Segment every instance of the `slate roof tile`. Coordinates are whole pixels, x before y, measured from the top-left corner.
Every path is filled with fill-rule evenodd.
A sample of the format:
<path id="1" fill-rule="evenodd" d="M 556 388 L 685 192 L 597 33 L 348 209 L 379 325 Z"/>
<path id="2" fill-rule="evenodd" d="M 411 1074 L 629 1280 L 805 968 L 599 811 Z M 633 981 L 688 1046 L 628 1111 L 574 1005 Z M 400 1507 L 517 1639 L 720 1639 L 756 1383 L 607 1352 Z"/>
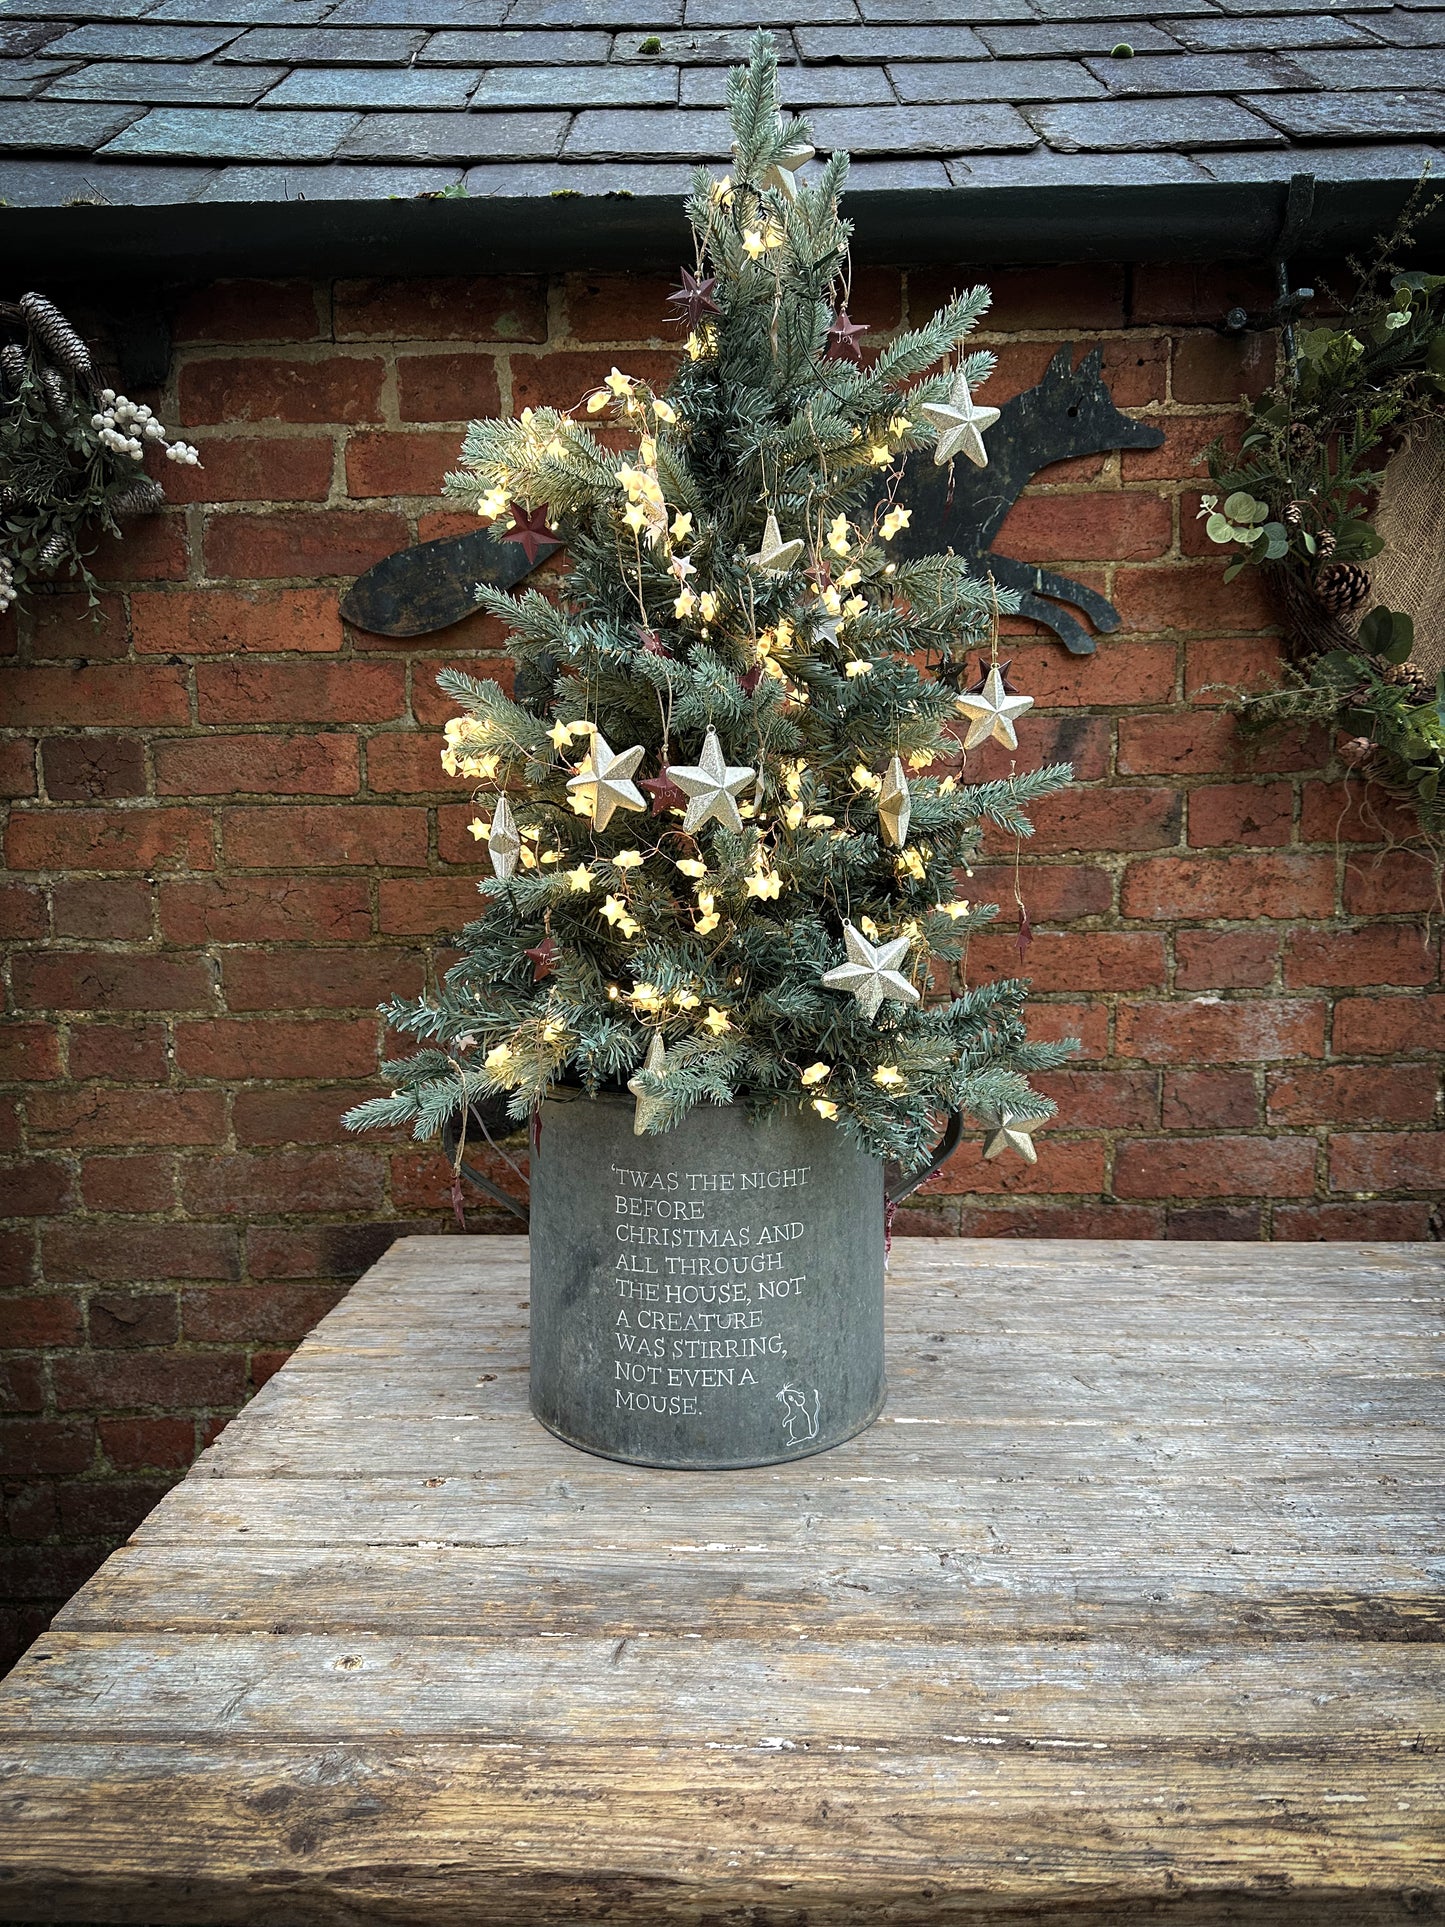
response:
<path id="1" fill-rule="evenodd" d="M 362 110 L 442 110 L 466 108 L 480 76 L 474 71 L 448 68 L 426 69 L 326 68 L 297 69 L 266 96 L 262 104 L 267 111 L 284 108 L 352 108 Z"/>
<path id="2" fill-rule="evenodd" d="M 1189 50 L 1201 52 L 1257 50 L 1271 52 L 1317 46 L 1372 45 L 1370 34 L 1355 23 L 1335 15 L 1322 13 L 1314 15 L 1274 15 L 1267 17 L 1204 17 L 1163 21 L 1163 27 Z M 1146 51 L 1136 43 L 1136 51 Z"/>
<path id="3" fill-rule="evenodd" d="M 316 166 L 228 166 L 215 175 L 198 198 L 204 202 L 369 201 L 408 198 L 438 191 L 461 180 L 462 170 L 457 166 L 350 166 L 333 164 Z"/>
<path id="4" fill-rule="evenodd" d="M 215 170 L 207 167 L 135 165 L 101 162 L 94 159 L 41 158 L 20 160 L 0 158 L 0 199 L 14 207 L 59 207 L 78 201 L 93 201 L 119 206 L 176 205 L 195 200 L 215 177 Z"/>
<path id="5" fill-rule="evenodd" d="M 885 71 L 879 67 L 830 65 L 805 65 L 784 70 L 780 77 L 780 98 L 784 107 L 804 113 L 818 106 L 867 106 L 894 103 L 897 97 Z M 727 70 L 720 68 L 704 68 L 683 72 L 681 101 L 684 106 L 723 106 L 726 100 Z"/>
<path id="6" fill-rule="evenodd" d="M 226 24 L 239 26 L 273 24 L 298 28 L 318 23 L 332 10 L 336 0 L 164 0 L 146 16 L 151 20 Z"/>
<path id="7" fill-rule="evenodd" d="M 901 102 L 926 103 L 993 101 L 1059 101 L 1102 97 L 1107 90 L 1080 62 L 1058 61 L 994 61 L 959 63 L 894 63 L 887 68 Z"/>
<path id="8" fill-rule="evenodd" d="M 326 26 L 419 26 L 435 29 L 478 28 L 502 24 L 507 10 L 507 0 L 340 0 L 340 4 L 327 17 Z"/>
<path id="9" fill-rule="evenodd" d="M 972 24 L 987 22 L 1028 22 L 1037 17 L 1028 0 L 858 0 L 859 13 L 864 23 L 881 25 Z"/>
<path id="10" fill-rule="evenodd" d="M 552 158 L 559 152 L 570 121 L 567 112 L 443 113 L 381 112 L 367 115 L 338 147 L 338 158 L 407 161 L 450 161 L 470 163 L 488 159 Z"/>
<path id="11" fill-rule="evenodd" d="M 628 0 L 512 0 L 506 15 L 508 25 L 516 26 L 575 27 L 607 27 L 645 32 L 682 25 L 683 0 L 635 0 L 635 4 L 628 4 Z"/>
<path id="12" fill-rule="evenodd" d="M 18 58 L 33 54 L 49 42 L 59 37 L 65 29 L 59 22 L 27 22 L 17 21 L 0 24 L 0 58 Z"/>
<path id="13" fill-rule="evenodd" d="M 350 67 L 366 65 L 403 66 L 428 40 L 424 29 L 342 28 L 327 26 L 300 32 L 288 28 L 260 27 L 243 33 L 226 48 L 221 58 L 228 62 L 299 65 L 332 64 Z"/>
<path id="14" fill-rule="evenodd" d="M 536 198 L 558 196 L 653 198 L 675 199 L 690 191 L 693 165 L 647 162 L 574 163 L 545 161 L 527 163 L 485 164 L 468 169 L 463 181 L 469 195 L 484 198 L 510 198 L 521 192 Z"/>
<path id="15" fill-rule="evenodd" d="M 566 142 L 565 155 L 570 159 L 660 159 L 715 160 L 728 151 L 730 133 L 725 113 L 708 111 L 611 109 L 588 109 L 578 114 Z"/>
<path id="16" fill-rule="evenodd" d="M 1398 8 L 1388 13 L 1368 16 L 1363 23 L 1347 23 L 1363 38 L 1361 29 L 1394 45 L 1407 46 L 1445 46 L 1445 12 L 1412 12 Z"/>
<path id="17" fill-rule="evenodd" d="M 1428 163 L 1437 176 L 1445 159 L 1440 150 L 1423 145 L 1403 143 L 1398 145 L 1325 147 L 1312 148 L 1303 154 L 1297 148 L 1209 153 L 1196 156 L 1199 166 L 1214 179 L 1233 182 L 1285 181 L 1304 168 L 1321 180 L 1382 180 L 1413 184 L 1419 180 Z"/>
<path id="18" fill-rule="evenodd" d="M 226 68 L 212 64 L 107 62 L 88 66 L 57 80 L 47 91 L 46 99 L 129 101 L 147 104 L 175 103 L 186 104 L 250 105 L 287 77 L 286 68 Z"/>
<path id="19" fill-rule="evenodd" d="M 1023 25 L 985 24 L 976 31 L 991 53 L 1007 58 L 1105 55 L 1124 39 L 1137 54 L 1179 51 L 1180 42 L 1161 28 L 1131 19 L 1125 28 L 1112 21 L 1056 22 Z"/>
<path id="20" fill-rule="evenodd" d="M 1436 138 L 1445 135 L 1445 95 L 1411 91 L 1394 93 L 1302 94 L 1261 96 L 1256 105 L 1282 133 L 1302 141 Z"/>
<path id="21" fill-rule="evenodd" d="M 955 186 L 982 188 L 1051 188 L 1072 187 L 1108 190 L 1145 184 L 1168 185 L 1203 181 L 1209 178 L 1197 160 L 1177 153 L 1064 153 L 1040 146 L 1027 153 L 957 157 L 948 161 L 948 172 Z"/>
<path id="22" fill-rule="evenodd" d="M 134 120 L 141 109 L 131 106 L 37 100 L 25 100 L 6 107 L 0 118 L 0 151 L 12 153 L 85 153 L 92 152 Z"/>
<path id="23" fill-rule="evenodd" d="M 1152 56 L 1112 61 L 1089 61 L 1090 70 L 1106 83 L 1111 96 L 1121 98 L 1170 95 L 1249 94 L 1266 91 L 1298 90 L 1309 85 L 1311 76 L 1303 70 L 1304 55 L 1298 61 L 1257 53 L 1191 54 Z"/>
<path id="24" fill-rule="evenodd" d="M 49 84 L 71 70 L 65 63 L 24 58 L 0 61 L 0 99 L 28 99 L 40 93 Z"/>
<path id="25" fill-rule="evenodd" d="M 1055 148 L 1132 152 L 1236 146 L 1265 146 L 1283 139 L 1260 115 L 1225 97 L 1180 97 L 1168 99 L 1082 103 L 1030 110 L 1031 121 Z"/>
<path id="26" fill-rule="evenodd" d="M 490 65 L 555 66 L 565 64 L 598 66 L 608 61 L 613 37 L 605 31 L 565 30 L 475 30 L 455 29 L 432 33 L 414 58 L 417 65 L 454 65 L 481 67 Z"/>
<path id="27" fill-rule="evenodd" d="M 1435 49 L 1416 48 L 1408 50 L 1387 49 L 1306 51 L 1294 57 L 1293 63 L 1308 79 L 1325 88 L 1349 92 L 1379 88 L 1445 89 L 1445 48 Z"/>
<path id="28" fill-rule="evenodd" d="M 358 123 L 359 115 L 345 113 L 257 112 L 246 109 L 165 107 L 152 110 L 109 144 L 105 151 L 114 157 L 201 160 L 298 160 L 331 158 L 343 137 Z"/>
<path id="29" fill-rule="evenodd" d="M 690 27 L 739 27 L 845 23 L 856 23 L 860 15 L 853 0 L 686 0 L 685 22 Z"/>
<path id="30" fill-rule="evenodd" d="M 50 51 L 57 56 L 102 60 L 149 61 L 199 60 L 225 46 L 235 35 L 235 28 L 220 26 L 201 26 L 139 21 L 122 23 L 88 23 L 50 44 Z"/>
<path id="31" fill-rule="evenodd" d="M 798 27 L 795 37 L 803 59 L 815 62 L 872 62 L 977 59 L 987 59 L 989 50 L 978 33 L 968 26 L 825 27 Z"/>
<path id="32" fill-rule="evenodd" d="M 811 117 L 815 142 L 825 152 L 839 146 L 859 155 L 942 154 L 1028 148 L 1037 144 L 1038 135 L 1011 105 L 992 103 L 962 106 L 904 106 L 875 109 L 862 118 L 840 109 L 825 109 Z"/>
<path id="33" fill-rule="evenodd" d="M 708 65 L 732 66 L 746 62 L 752 31 L 697 28 L 651 34 L 638 30 L 615 33 L 611 45 L 611 60 L 616 61 L 680 64 L 685 67 Z M 787 32 L 774 32 L 773 38 L 780 62 L 789 62 L 794 58 L 791 40 Z M 655 49 L 650 44 L 654 39 L 658 44 Z"/>
<path id="34" fill-rule="evenodd" d="M 897 160 L 865 159 L 858 162 L 850 169 L 849 190 L 854 193 L 914 191 L 920 189 L 936 191 L 945 189 L 950 185 L 946 164 L 941 161 L 916 158 Z"/>
<path id="35" fill-rule="evenodd" d="M 498 67 L 485 74 L 472 102 L 474 109 L 504 109 L 534 107 L 642 106 L 675 106 L 678 92 L 678 71 L 675 67 L 579 66 Z"/>
<path id="36" fill-rule="evenodd" d="M 75 0 L 0 0 L 0 19 L 30 18 L 35 19 L 73 20 L 94 19 L 135 20 L 147 14 L 157 4 L 157 0 L 84 0 L 84 5 L 78 5 Z"/>

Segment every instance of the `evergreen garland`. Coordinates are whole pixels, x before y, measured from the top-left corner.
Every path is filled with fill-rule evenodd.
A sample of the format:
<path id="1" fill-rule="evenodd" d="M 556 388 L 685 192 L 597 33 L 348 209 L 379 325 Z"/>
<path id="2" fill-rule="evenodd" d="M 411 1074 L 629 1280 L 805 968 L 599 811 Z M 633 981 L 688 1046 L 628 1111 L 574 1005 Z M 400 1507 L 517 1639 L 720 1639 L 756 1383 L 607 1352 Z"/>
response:
<path id="1" fill-rule="evenodd" d="M 842 961 L 845 922 L 877 944 L 907 938 L 907 978 L 926 992 L 997 910 L 955 896 L 956 876 L 978 857 L 983 824 L 1026 838 L 1028 806 L 1071 780 L 1067 765 L 961 785 L 956 687 L 967 651 L 988 643 L 998 609 L 1016 606 L 949 554 L 895 563 L 888 547 L 909 516 L 889 503 L 904 458 L 933 442 L 921 406 L 987 374 L 993 358 L 960 350 L 990 299 L 975 287 L 863 365 L 832 349 L 849 271 L 849 227 L 837 210 L 848 158 L 836 153 L 809 186 L 794 180 L 808 128 L 779 114 L 773 42 L 762 33 L 728 85 L 736 164 L 721 182 L 699 169 L 688 205 L 698 256 L 675 299 L 690 323 L 683 364 L 663 395 L 615 368 L 578 414 L 543 408 L 472 425 L 447 491 L 522 541 L 550 525 L 566 541 L 572 567 L 549 594 L 478 588 L 479 601 L 509 624 L 514 688 L 448 671 L 438 679 L 461 712 L 446 729 L 445 767 L 475 780 L 492 818 L 472 825 L 500 872 L 478 886 L 486 902 L 438 996 L 386 1006 L 390 1023 L 426 1046 L 384 1070 L 397 1088 L 349 1114 L 355 1128 L 409 1124 L 420 1139 L 499 1093 L 519 1123 L 556 1084 L 645 1095 L 649 1121 L 664 1130 L 701 1102 L 744 1101 L 753 1117 L 810 1104 L 874 1153 L 917 1166 L 952 1111 L 1040 1120 L 1054 1108 L 1028 1086 L 1027 1072 L 1060 1064 L 1076 1046 L 1027 1042 L 1022 982 L 999 982 L 866 1015 L 860 1001 L 821 982 Z M 696 766 L 712 729 L 731 768 L 756 773 L 737 793 L 738 828 L 715 818 L 688 835 L 667 767 Z M 647 815 L 627 801 L 599 828 L 587 796 L 591 771 L 607 750 L 644 749 L 636 780 L 651 785 Z M 911 824 L 900 846 L 880 814 L 880 792 L 895 757 L 910 773 Z M 639 1069 L 656 1035 L 667 1047 L 661 1071 Z"/>

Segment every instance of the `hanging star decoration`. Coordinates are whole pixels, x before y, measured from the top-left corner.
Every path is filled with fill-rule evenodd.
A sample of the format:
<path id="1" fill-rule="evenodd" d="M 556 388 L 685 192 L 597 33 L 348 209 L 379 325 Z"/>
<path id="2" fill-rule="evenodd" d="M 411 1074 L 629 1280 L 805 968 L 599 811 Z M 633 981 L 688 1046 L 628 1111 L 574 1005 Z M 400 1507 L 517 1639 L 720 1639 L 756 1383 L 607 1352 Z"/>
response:
<path id="1" fill-rule="evenodd" d="M 1017 695 L 1019 692 L 1010 680 L 1010 672 L 1012 668 L 1012 659 L 1004 663 L 991 664 L 986 657 L 979 656 L 977 680 L 969 686 L 967 693 L 975 695 L 982 693 L 986 687 L 990 670 L 996 667 L 1002 688 L 1006 695 Z"/>
<path id="2" fill-rule="evenodd" d="M 1015 1150 L 1028 1164 L 1036 1164 L 1038 1160 L 1037 1150 L 1032 1141 L 1031 1135 L 1044 1120 L 1017 1118 L 1005 1109 L 999 1116 L 985 1119 L 987 1133 L 982 1153 L 986 1159 L 997 1158 L 1007 1149 Z"/>
<path id="3" fill-rule="evenodd" d="M 684 809 L 688 802 L 687 794 L 673 782 L 667 773 L 659 776 L 640 780 L 639 788 L 649 793 L 651 800 L 651 814 L 655 816 L 664 814 L 673 809 Z"/>
<path id="4" fill-rule="evenodd" d="M 856 324 L 852 322 L 845 308 L 840 308 L 827 331 L 830 357 L 837 359 L 847 358 L 856 363 L 860 360 L 859 339 L 869 331 L 867 324 Z"/>
<path id="5" fill-rule="evenodd" d="M 508 503 L 508 512 L 513 519 L 513 526 L 500 537 L 504 543 L 516 543 L 522 547 L 529 564 L 535 565 L 543 553 L 561 546 L 558 536 L 548 525 L 549 508 L 544 503 L 533 510 L 526 510 L 516 503 Z"/>
<path id="6" fill-rule="evenodd" d="M 510 806 L 505 796 L 499 794 L 487 840 L 488 853 L 496 876 L 504 881 L 515 873 L 521 849 L 521 842 Z"/>
<path id="7" fill-rule="evenodd" d="M 736 798 L 755 777 L 755 769 L 750 766 L 727 766 L 715 727 L 709 725 L 697 766 L 667 766 L 665 773 L 689 798 L 683 827 L 690 835 L 714 819 L 735 833 L 741 833 L 742 821 Z"/>
<path id="8" fill-rule="evenodd" d="M 937 465 L 945 465 L 961 453 L 976 466 L 985 467 L 988 459 L 982 438 L 983 432 L 999 420 L 1000 410 L 978 406 L 973 400 L 966 378 L 960 373 L 956 377 L 944 402 L 924 403 L 921 412 L 938 431 L 934 460 Z"/>
<path id="9" fill-rule="evenodd" d="M 713 294 L 716 284 L 716 276 L 698 276 L 683 267 L 680 271 L 682 285 L 667 297 L 669 303 L 678 307 L 680 322 L 695 330 L 706 316 L 721 312 Z"/>
<path id="10" fill-rule="evenodd" d="M 666 1100 L 648 1093 L 641 1083 L 638 1075 L 629 1080 L 627 1088 L 636 1099 L 634 1134 L 640 1136 L 646 1133 L 653 1124 L 665 1120 L 668 1107 Z M 667 1056 L 661 1032 L 653 1034 L 642 1069 L 653 1076 L 663 1076 L 667 1067 Z"/>
<path id="11" fill-rule="evenodd" d="M 775 512 L 769 510 L 766 517 L 760 549 L 747 558 L 753 565 L 769 573 L 785 573 L 794 565 L 803 552 L 802 539 L 783 541 Z"/>
<path id="12" fill-rule="evenodd" d="M 878 811 L 880 826 L 884 841 L 900 851 L 906 846 L 911 815 L 911 794 L 901 759 L 896 754 L 887 769 L 879 796 Z"/>
<path id="13" fill-rule="evenodd" d="M 874 1018 L 885 999 L 902 1004 L 919 1003 L 920 993 L 899 967 L 906 959 L 911 941 L 906 935 L 874 946 L 850 922 L 844 922 L 843 931 L 847 962 L 824 973 L 821 980 L 825 987 L 846 991 L 853 994 L 867 1019 Z"/>
<path id="14" fill-rule="evenodd" d="M 526 949 L 523 954 L 533 961 L 533 982 L 537 983 L 554 974 L 557 946 L 552 936 L 548 932 L 536 946 Z"/>
<path id="15" fill-rule="evenodd" d="M 567 788 L 589 799 L 591 816 L 596 829 L 605 830 L 617 808 L 644 813 L 648 805 L 631 779 L 645 755 L 644 746 L 638 745 L 619 753 L 613 751 L 599 730 L 594 730 L 591 748 L 581 769 L 567 781 Z"/>
<path id="16" fill-rule="evenodd" d="M 815 157 L 816 149 L 804 142 L 798 142 L 784 147 L 761 176 L 762 188 L 774 190 L 790 203 L 797 199 L 801 187 L 796 177 L 802 168 Z"/>
<path id="17" fill-rule="evenodd" d="M 668 657 L 670 653 L 661 636 L 652 628 L 643 628 L 638 631 L 641 645 L 644 652 L 657 657 Z"/>
<path id="18" fill-rule="evenodd" d="M 1003 675 L 995 663 L 990 668 L 981 688 L 960 694 L 956 699 L 956 706 L 969 720 L 964 749 L 970 749 L 991 737 L 1010 750 L 1018 747 L 1015 720 L 1033 706 L 1034 699 L 1026 695 L 1006 693 Z"/>

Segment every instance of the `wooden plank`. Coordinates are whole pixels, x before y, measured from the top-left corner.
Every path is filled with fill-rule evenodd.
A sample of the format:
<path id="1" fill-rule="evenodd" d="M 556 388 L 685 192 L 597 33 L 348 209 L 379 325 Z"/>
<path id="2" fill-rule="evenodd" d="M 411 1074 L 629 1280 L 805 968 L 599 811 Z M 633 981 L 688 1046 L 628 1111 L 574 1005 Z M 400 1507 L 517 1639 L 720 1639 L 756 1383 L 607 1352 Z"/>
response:
<path id="1" fill-rule="evenodd" d="M 1445 1624 L 1445 1560 L 1411 1561 L 1359 1554 L 1338 1557 L 1169 1555 L 1152 1561 L 1147 1585 L 1116 1555 L 1087 1550 L 1052 1560 L 1027 1547 L 1009 1555 L 908 1550 L 844 1560 L 805 1545 L 780 1559 L 771 1552 L 610 1548 L 589 1550 L 582 1584 L 576 1554 L 566 1547 L 372 1546 L 207 1546 L 184 1544 L 122 1548 L 60 1614 L 55 1626 L 72 1632 L 213 1631 L 404 1633 L 415 1640 L 475 1633 L 521 1638 L 539 1630 L 609 1638 L 697 1631 L 713 1637 L 773 1636 L 779 1628 L 817 1638 L 939 1635 L 976 1641 L 1133 1639 L 1139 1644 L 1271 1643 L 1324 1639 L 1423 1642 L 1438 1639 Z"/>
<path id="2" fill-rule="evenodd" d="M 526 1416 L 525 1243 L 443 1237 L 399 1241 L 70 1606 L 0 1693 L 0 1911 L 17 1920 L 306 1927 L 596 1921 L 771 1927 L 931 1923 L 1121 1927 L 1166 1915 L 1173 1927 L 1373 1927 L 1445 1912 L 1442 1810 L 1441 1312 L 1445 1269 L 1438 1248 L 907 1241 L 897 1247 L 889 1296 L 891 1405 L 875 1430 L 826 1457 L 739 1475 L 686 1475 L 610 1465 L 562 1447 Z"/>
<path id="3" fill-rule="evenodd" d="M 549 1627 L 519 1668 L 515 1639 L 433 1636 L 421 1642 L 371 1634 L 50 1634 L 7 1682 L 8 1711 L 36 1737 L 81 1741 L 183 1739 L 199 1731 L 230 1739 L 326 1742 L 340 1730 L 360 1744 L 386 1736 L 539 1745 L 777 1746 L 816 1749 L 837 1741 L 895 1746 L 994 1745 L 1005 1730 L 1010 1741 L 1107 1751 L 1118 1747 L 1208 1750 L 1267 1743 L 1282 1748 L 1334 1743 L 1363 1748 L 1436 1745 L 1445 1732 L 1445 1652 L 1397 1645 L 1296 1642 L 1285 1673 L 1274 1653 L 1225 1643 L 1180 1655 L 1097 1640 L 1082 1654 L 1056 1643 L 971 1645 L 936 1629 L 932 1638 L 820 1640 L 780 1626 L 732 1639 L 702 1632 L 602 1638 L 557 1634 Z"/>
<path id="4" fill-rule="evenodd" d="M 286 1926 L 293 1923 L 529 1927 L 565 1920 L 826 1927 L 927 1924 L 1167 1920 L 1199 1927 L 1353 1927 L 1427 1919 L 1441 1871 L 1439 1776 L 1402 1749 L 1163 1751 L 1151 1759 L 1008 1745 L 808 1751 L 778 1748 L 415 1746 L 400 1735 L 380 1745 L 268 1746 L 135 1742 L 56 1748 L 24 1787 L 0 1790 L 11 1918 Z"/>

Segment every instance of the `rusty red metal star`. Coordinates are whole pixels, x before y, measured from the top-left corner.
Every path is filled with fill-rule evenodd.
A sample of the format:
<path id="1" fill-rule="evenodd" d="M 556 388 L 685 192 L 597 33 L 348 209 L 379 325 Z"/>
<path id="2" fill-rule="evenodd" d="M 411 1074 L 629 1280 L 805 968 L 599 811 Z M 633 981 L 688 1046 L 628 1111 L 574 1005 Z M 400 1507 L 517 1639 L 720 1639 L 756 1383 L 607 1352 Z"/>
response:
<path id="1" fill-rule="evenodd" d="M 555 972 L 555 958 L 558 950 L 554 940 L 549 933 L 534 947 L 525 950 L 524 955 L 533 960 L 533 983 L 540 982 Z"/>
<path id="2" fill-rule="evenodd" d="M 967 693 L 974 694 L 982 693 L 992 665 L 986 658 L 978 657 L 978 680 L 969 686 Z M 1004 693 L 1011 695 L 1020 693 L 1008 678 L 1012 665 L 1012 660 L 997 664 Z"/>
<path id="3" fill-rule="evenodd" d="M 840 308 L 827 331 L 829 354 L 834 358 L 848 358 L 857 363 L 860 359 L 859 339 L 869 331 L 867 324 L 853 324 L 845 308 Z"/>
<path id="4" fill-rule="evenodd" d="M 684 809 L 688 801 L 686 794 L 668 776 L 664 775 L 642 779 L 639 786 L 650 794 L 651 799 L 651 815 L 661 815 L 672 809 Z"/>
<path id="5" fill-rule="evenodd" d="M 695 329 L 707 315 L 720 312 L 719 305 L 712 295 L 717 282 L 715 276 L 699 277 L 683 267 L 680 271 L 682 285 L 668 296 L 669 302 L 679 308 L 679 320 Z"/>
<path id="6" fill-rule="evenodd" d="M 513 526 L 500 537 L 503 542 L 520 544 L 523 548 L 529 563 L 535 565 L 544 551 L 548 552 L 560 546 L 560 538 L 548 526 L 549 509 L 545 503 L 530 511 L 515 503 L 508 503 L 508 513 L 513 517 Z"/>

